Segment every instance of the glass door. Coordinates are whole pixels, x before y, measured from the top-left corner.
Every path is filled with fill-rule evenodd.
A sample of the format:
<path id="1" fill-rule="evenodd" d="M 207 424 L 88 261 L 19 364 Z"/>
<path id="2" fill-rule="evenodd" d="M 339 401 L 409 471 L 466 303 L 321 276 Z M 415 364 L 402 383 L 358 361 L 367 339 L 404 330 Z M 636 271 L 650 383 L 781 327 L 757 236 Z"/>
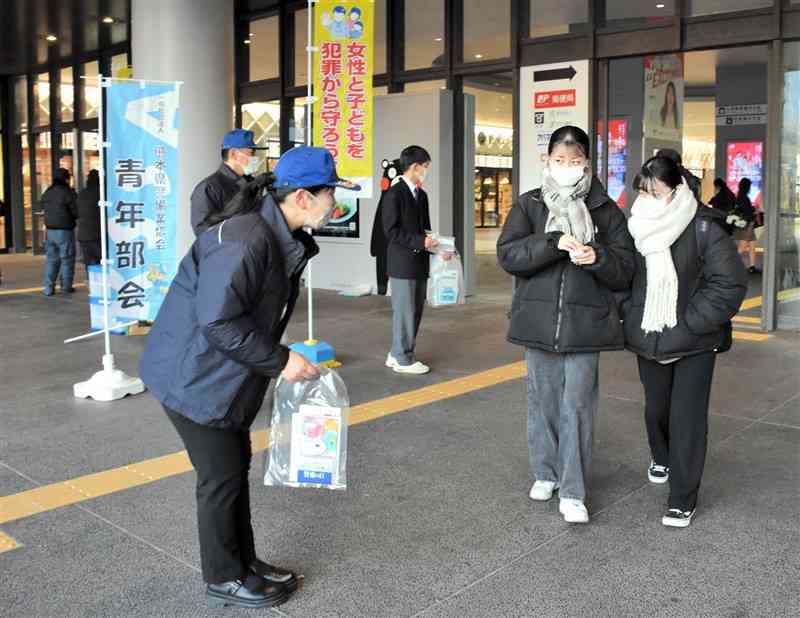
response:
<path id="1" fill-rule="evenodd" d="M 46 231 L 44 223 L 44 213 L 41 199 L 46 189 L 50 187 L 53 181 L 52 166 L 52 144 L 50 131 L 44 131 L 34 135 L 34 149 L 33 202 L 33 230 L 32 243 L 34 254 L 40 254 L 44 252 L 44 244 L 46 236 Z"/>

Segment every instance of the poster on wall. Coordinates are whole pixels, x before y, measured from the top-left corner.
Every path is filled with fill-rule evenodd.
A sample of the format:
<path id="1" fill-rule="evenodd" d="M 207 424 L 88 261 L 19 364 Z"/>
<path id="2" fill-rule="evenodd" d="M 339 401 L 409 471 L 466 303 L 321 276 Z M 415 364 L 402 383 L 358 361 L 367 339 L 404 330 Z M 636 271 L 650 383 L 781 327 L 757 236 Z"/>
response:
<path id="1" fill-rule="evenodd" d="M 615 119 L 609 121 L 608 142 L 608 175 L 607 188 L 609 195 L 617 204 L 621 208 L 625 208 L 627 204 L 626 191 L 627 148 L 628 140 L 627 132 L 629 123 L 624 119 Z"/>
<path id="2" fill-rule="evenodd" d="M 739 183 L 742 178 L 749 178 L 752 183 L 750 198 L 754 206 L 761 208 L 762 195 L 763 143 L 759 141 L 751 141 L 747 142 L 728 142 L 726 160 L 726 181 L 732 192 L 737 193 Z"/>
<path id="3" fill-rule="evenodd" d="M 525 192 L 541 186 L 541 174 L 547 163 L 547 149 L 552 132 L 565 125 L 574 125 L 588 131 L 590 126 L 589 111 L 589 60 L 580 61 L 523 67 L 520 72 L 520 192 Z"/>
<path id="4" fill-rule="evenodd" d="M 375 0 L 318 0 L 315 10 L 314 44 L 319 50 L 315 57 L 313 86 L 316 97 L 313 106 L 313 145 L 327 148 L 336 160 L 338 175 L 363 187 L 354 198 L 372 198 L 373 74 L 373 28 L 375 17 Z"/>
<path id="5" fill-rule="evenodd" d="M 325 237 L 352 238 L 360 238 L 360 223 L 359 200 L 350 198 L 341 198 L 336 197 L 336 206 L 333 211 L 331 220 L 323 227 L 320 230 L 314 231 L 314 236 Z"/>
<path id="6" fill-rule="evenodd" d="M 683 54 L 665 54 L 645 57 L 644 63 L 645 81 L 645 99 L 644 132 L 645 138 L 680 143 L 682 139 L 684 88 L 684 61 Z"/>
<path id="7" fill-rule="evenodd" d="M 109 269 L 109 295 L 112 300 L 111 317 L 120 321 L 142 320 L 151 322 L 155 319 L 177 269 L 176 247 L 180 84 L 109 80 L 107 88 L 107 151 L 105 176 L 107 183 L 108 256 L 111 262 Z"/>

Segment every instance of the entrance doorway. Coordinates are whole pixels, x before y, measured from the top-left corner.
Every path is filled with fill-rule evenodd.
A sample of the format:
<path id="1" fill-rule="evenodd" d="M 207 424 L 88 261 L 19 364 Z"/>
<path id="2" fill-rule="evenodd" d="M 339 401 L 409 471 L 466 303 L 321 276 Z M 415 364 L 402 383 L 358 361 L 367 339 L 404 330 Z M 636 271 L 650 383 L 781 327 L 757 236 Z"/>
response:
<path id="1" fill-rule="evenodd" d="M 747 178 L 752 186 L 748 197 L 753 206 L 762 212 L 778 206 L 764 202 L 764 158 L 767 136 L 767 80 L 768 51 L 766 46 L 746 47 L 610 60 L 608 66 L 608 126 L 606 154 L 608 175 L 605 180 L 610 194 L 622 208 L 629 209 L 634 198 L 632 182 L 643 162 L 665 147 L 681 153 L 684 167 L 701 180 L 701 199 L 706 205 L 716 196 L 715 182 L 727 186 L 736 198 L 731 215 L 746 211 L 744 195 L 739 195 L 740 180 Z M 743 228 L 731 227 L 743 261 L 750 270 L 748 294 L 736 326 L 760 326 L 762 322 L 764 253 L 766 246 L 766 229 L 749 223 Z"/>
<path id="2" fill-rule="evenodd" d="M 496 256 L 496 243 L 513 202 L 513 96 L 513 77 L 510 72 L 490 75 L 464 77 L 463 92 L 475 98 L 475 119 L 474 142 L 475 156 L 473 172 L 474 188 L 473 222 L 476 229 L 475 241 L 478 272 L 478 293 L 485 299 L 492 296 L 507 303 L 511 292 L 511 278 L 498 267 Z"/>

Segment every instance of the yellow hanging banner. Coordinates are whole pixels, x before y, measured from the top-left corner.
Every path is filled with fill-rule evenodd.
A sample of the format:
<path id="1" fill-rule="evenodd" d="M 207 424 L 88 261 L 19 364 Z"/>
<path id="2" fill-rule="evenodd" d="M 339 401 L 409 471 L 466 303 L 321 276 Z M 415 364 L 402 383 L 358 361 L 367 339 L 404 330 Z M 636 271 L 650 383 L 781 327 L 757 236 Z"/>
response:
<path id="1" fill-rule="evenodd" d="M 315 146 L 323 146 L 331 152 L 337 163 L 337 171 L 341 177 L 361 183 L 371 194 L 373 114 L 372 79 L 373 71 L 373 32 L 375 5 L 374 0 L 319 0 L 315 5 L 314 45 L 319 49 L 315 56 L 313 82 L 315 98 L 313 120 Z M 368 197 L 363 191 L 361 197 Z"/>

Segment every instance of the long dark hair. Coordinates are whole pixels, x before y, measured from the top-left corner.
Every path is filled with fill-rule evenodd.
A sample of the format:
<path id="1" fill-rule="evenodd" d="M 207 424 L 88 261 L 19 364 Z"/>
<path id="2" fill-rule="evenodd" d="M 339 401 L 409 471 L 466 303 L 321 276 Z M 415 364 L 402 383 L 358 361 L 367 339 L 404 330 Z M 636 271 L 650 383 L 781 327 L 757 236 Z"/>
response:
<path id="1" fill-rule="evenodd" d="M 677 188 L 683 181 L 683 177 L 680 166 L 676 162 L 670 158 L 661 156 L 655 156 L 646 161 L 640 172 L 635 178 L 633 182 L 634 191 L 650 193 L 656 180 L 661 181 L 671 189 Z"/>
<path id="2" fill-rule="evenodd" d="M 742 201 L 746 199 L 749 200 L 749 194 L 751 190 L 752 186 L 752 181 L 748 178 L 742 178 L 739 183 L 737 198 L 738 200 Z"/>
<path id="3" fill-rule="evenodd" d="M 672 81 L 668 83 L 665 95 L 665 100 L 661 110 L 661 115 L 662 125 L 666 125 L 667 119 L 669 112 L 669 94 L 672 90 L 673 100 L 673 106 L 672 111 L 675 122 L 675 126 L 676 128 L 680 127 L 677 105 L 678 105 L 677 98 L 677 92 L 675 84 Z"/>
<path id="4" fill-rule="evenodd" d="M 259 175 L 242 187 L 237 194 L 226 203 L 221 211 L 210 213 L 203 222 L 210 227 L 234 217 L 261 210 L 264 198 L 268 195 L 272 197 L 277 204 L 283 203 L 288 196 L 299 189 L 295 187 L 275 187 L 276 178 L 273 173 L 269 172 Z M 326 186 L 318 186 L 304 189 L 313 194 L 329 187 Z"/>

